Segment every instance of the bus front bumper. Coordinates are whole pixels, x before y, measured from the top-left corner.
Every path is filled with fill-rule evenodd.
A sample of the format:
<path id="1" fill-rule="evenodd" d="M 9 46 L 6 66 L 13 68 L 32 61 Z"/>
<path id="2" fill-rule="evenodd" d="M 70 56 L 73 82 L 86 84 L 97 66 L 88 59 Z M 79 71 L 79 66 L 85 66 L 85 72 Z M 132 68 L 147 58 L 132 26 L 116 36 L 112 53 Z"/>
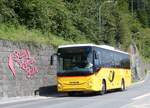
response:
<path id="1" fill-rule="evenodd" d="M 84 91 L 82 92 L 87 91 L 97 91 L 99 90 L 95 87 L 94 86 L 92 83 L 87 83 L 83 84 L 75 85 L 70 85 L 58 84 L 57 87 L 58 92 L 65 92 L 78 91 Z"/>

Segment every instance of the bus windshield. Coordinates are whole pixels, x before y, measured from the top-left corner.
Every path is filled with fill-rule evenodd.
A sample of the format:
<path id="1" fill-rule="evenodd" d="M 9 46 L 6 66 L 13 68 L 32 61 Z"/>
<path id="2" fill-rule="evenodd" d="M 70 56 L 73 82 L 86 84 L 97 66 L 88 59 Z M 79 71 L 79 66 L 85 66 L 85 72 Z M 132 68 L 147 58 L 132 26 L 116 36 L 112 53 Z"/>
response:
<path id="1" fill-rule="evenodd" d="M 92 60 L 92 50 L 91 52 L 89 48 L 67 48 L 59 50 L 59 54 L 60 54 L 58 58 L 58 65 L 59 69 L 58 72 L 92 72 L 93 67 Z"/>

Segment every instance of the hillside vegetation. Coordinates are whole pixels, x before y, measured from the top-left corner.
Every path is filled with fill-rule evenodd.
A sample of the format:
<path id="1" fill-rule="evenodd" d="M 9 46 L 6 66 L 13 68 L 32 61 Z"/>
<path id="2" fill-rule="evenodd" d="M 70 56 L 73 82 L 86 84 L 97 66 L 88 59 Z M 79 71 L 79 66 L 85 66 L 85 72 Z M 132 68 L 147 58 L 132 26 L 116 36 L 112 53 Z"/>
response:
<path id="1" fill-rule="evenodd" d="M 117 0 L 113 2 L 107 2 L 107 0 L 0 0 L 0 39 L 38 43 L 51 44 L 57 46 L 61 44 L 78 43 L 91 43 L 113 45 L 111 46 L 122 48 L 120 49 L 127 50 L 130 44 L 135 42 L 142 56 L 146 58 L 146 59 L 150 59 L 150 8 L 150 0 Z M 100 17 L 101 14 L 101 24 L 99 19 Z M 101 11 L 99 11 L 99 7 L 101 7 Z"/>

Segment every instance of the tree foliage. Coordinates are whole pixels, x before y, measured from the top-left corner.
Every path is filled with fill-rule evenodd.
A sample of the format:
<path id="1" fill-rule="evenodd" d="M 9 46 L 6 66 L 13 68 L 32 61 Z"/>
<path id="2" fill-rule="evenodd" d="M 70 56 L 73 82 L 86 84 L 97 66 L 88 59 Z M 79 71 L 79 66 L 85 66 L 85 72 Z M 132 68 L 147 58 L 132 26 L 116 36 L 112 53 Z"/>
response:
<path id="1" fill-rule="evenodd" d="M 21 25 L 25 26 L 29 29 L 36 29 L 40 31 L 44 34 L 53 34 L 58 37 L 62 38 L 68 41 L 80 42 L 86 40 L 92 43 L 102 44 L 106 44 L 110 45 L 124 49 L 128 49 L 129 46 L 132 41 L 135 41 L 142 55 L 149 58 L 150 48 L 150 35 L 149 37 L 150 31 L 150 0 L 115 0 L 115 2 L 109 2 L 106 0 L 0 0 L 0 23 L 4 23 L 11 24 L 17 26 Z M 101 24 L 100 21 L 100 17 L 101 19 Z M 101 11 L 100 9 L 101 6 Z"/>

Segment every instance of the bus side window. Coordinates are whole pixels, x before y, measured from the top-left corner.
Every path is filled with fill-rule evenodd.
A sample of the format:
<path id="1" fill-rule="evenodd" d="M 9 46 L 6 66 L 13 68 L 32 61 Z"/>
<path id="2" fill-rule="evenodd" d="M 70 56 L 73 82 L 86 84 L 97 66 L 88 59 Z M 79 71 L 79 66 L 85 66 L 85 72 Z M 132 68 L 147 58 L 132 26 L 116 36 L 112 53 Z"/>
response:
<path id="1" fill-rule="evenodd" d="M 99 65 L 101 68 L 102 60 L 102 55 L 100 51 L 98 53 Z"/>
<path id="2" fill-rule="evenodd" d="M 94 60 L 95 64 L 98 64 L 98 57 L 99 59 L 98 54 L 95 50 L 94 53 Z"/>
<path id="3" fill-rule="evenodd" d="M 98 70 L 99 68 L 99 57 L 98 52 L 94 51 L 94 67 L 95 69 L 93 70 Z"/>

